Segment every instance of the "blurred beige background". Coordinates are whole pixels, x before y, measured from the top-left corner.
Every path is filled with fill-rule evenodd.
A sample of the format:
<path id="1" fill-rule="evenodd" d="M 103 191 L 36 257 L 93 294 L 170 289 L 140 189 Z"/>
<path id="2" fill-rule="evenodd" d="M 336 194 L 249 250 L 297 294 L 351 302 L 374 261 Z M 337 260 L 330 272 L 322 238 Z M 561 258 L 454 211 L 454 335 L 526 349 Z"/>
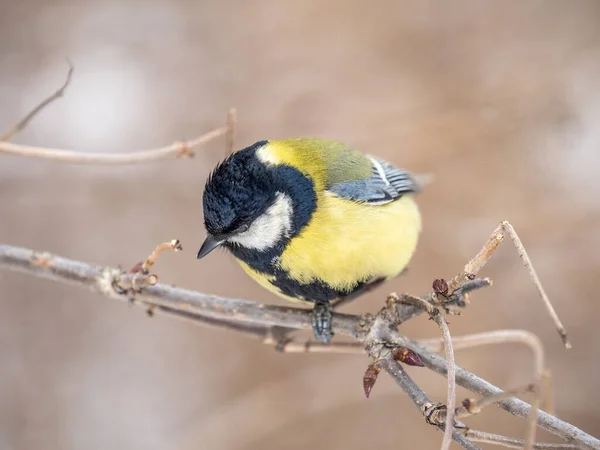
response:
<path id="1" fill-rule="evenodd" d="M 89 151 L 132 151 L 194 137 L 223 123 L 228 106 L 239 110 L 238 148 L 269 137 L 320 136 L 342 140 L 414 171 L 434 173 L 436 180 L 419 198 L 425 220 L 422 241 L 407 275 L 346 309 L 353 312 L 376 311 L 388 290 L 425 293 L 435 277 L 450 277 L 472 256 L 502 219 L 509 219 L 520 233 L 548 291 L 571 334 L 574 350 L 565 352 L 514 250 L 506 243 L 483 272 L 497 283 L 475 297 L 466 314 L 450 321 L 454 335 L 503 328 L 525 328 L 538 334 L 544 343 L 555 382 L 555 400 L 558 416 L 600 436 L 600 338 L 597 278 L 600 265 L 600 5 L 597 1 L 445 2 L 306 0 L 301 2 L 253 1 L 0 1 L 0 125 L 6 129 L 63 81 L 68 56 L 76 70 L 66 98 L 54 103 L 15 142 Z M 284 355 L 242 337 L 162 317 L 148 319 L 143 311 L 72 287 L 8 272 L 0 272 L 0 449 L 176 449 L 437 448 L 442 436 L 427 426 L 408 398 L 383 375 L 367 401 L 362 391 L 362 376 L 368 360 L 360 356 Z M 248 280 L 233 260 L 222 251 L 199 263 L 194 255 L 203 238 L 201 198 L 205 176 L 223 154 L 223 139 L 202 148 L 194 160 L 173 160 L 129 167 L 83 167 L 0 155 L 0 241 L 101 264 L 130 266 L 145 257 L 157 242 L 179 237 L 186 251 L 163 257 L 155 268 L 162 281 L 226 296 L 280 302 Z M 460 352 L 457 362 L 505 389 L 529 381 L 533 365 L 527 351 L 515 345 Z M 468 422 L 474 427 L 522 437 L 523 424 L 506 414 L 491 410 Z M 436 400 L 444 399 L 445 380 L 420 368 L 409 370 Z M 435 325 L 421 317 L 402 328 L 411 337 L 437 337 Z"/>

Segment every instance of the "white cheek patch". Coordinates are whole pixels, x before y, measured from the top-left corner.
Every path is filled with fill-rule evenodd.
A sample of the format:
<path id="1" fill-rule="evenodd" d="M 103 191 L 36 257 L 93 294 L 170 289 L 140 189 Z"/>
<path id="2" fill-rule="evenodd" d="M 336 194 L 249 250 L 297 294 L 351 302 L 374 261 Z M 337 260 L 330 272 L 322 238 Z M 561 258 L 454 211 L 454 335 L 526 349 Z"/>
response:
<path id="1" fill-rule="evenodd" d="M 265 250 L 274 246 L 284 237 L 289 237 L 293 210 L 291 199 L 284 194 L 278 193 L 274 204 L 264 213 L 255 220 L 252 223 L 247 231 L 231 237 L 228 241 L 239 244 L 243 247 L 260 251 Z"/>

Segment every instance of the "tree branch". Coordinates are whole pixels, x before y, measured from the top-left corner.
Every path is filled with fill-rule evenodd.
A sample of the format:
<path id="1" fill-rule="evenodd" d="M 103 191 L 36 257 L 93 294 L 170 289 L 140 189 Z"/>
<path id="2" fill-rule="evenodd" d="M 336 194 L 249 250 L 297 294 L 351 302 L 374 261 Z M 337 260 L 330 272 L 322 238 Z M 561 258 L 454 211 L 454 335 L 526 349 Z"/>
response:
<path id="1" fill-rule="evenodd" d="M 440 329 L 442 337 L 442 341 L 449 370 L 447 370 L 447 401 L 446 405 L 447 411 L 446 415 L 444 436 L 442 441 L 441 450 L 448 450 L 453 437 L 452 435 L 454 428 L 454 417 L 456 405 L 456 395 L 455 372 L 454 352 L 451 335 L 445 318 L 442 314 L 439 308 L 434 307 L 429 301 L 409 295 L 405 294 L 400 298 L 394 294 L 395 302 L 411 303 L 422 307 L 436 323 Z"/>
<path id="2" fill-rule="evenodd" d="M 69 150 L 19 145 L 6 142 L 12 137 L 26 127 L 33 118 L 55 100 L 62 97 L 71 80 L 74 68 L 69 61 L 69 69 L 66 80 L 60 88 L 33 108 L 25 117 L 0 137 L 0 153 L 12 154 L 18 156 L 48 159 L 67 163 L 80 164 L 119 165 L 131 164 L 155 161 L 170 158 L 193 157 L 195 148 L 207 143 L 222 135 L 226 135 L 226 153 L 230 154 L 233 150 L 236 127 L 236 110 L 232 107 L 228 112 L 226 126 L 217 128 L 189 141 L 176 142 L 164 147 L 133 152 L 113 153 L 88 153 Z"/>
<path id="3" fill-rule="evenodd" d="M 226 323 L 229 328 L 265 339 L 263 332 L 271 327 L 280 327 L 292 329 L 310 329 L 311 315 L 310 310 L 271 305 L 215 296 L 161 284 L 143 286 L 140 293 L 132 294 L 132 281 L 134 274 L 123 273 L 120 269 L 93 265 L 27 249 L 0 244 L 0 267 L 66 283 L 82 286 L 112 298 L 129 301 L 133 295 L 137 303 L 144 306 L 155 305 L 156 309 L 167 314 L 176 311 L 176 316 L 211 325 L 222 326 Z M 368 315 L 362 316 L 334 313 L 333 326 L 335 333 L 350 336 L 366 345 L 375 343 L 368 337 L 383 339 L 377 345 L 392 345 L 404 347 L 417 353 L 425 366 L 439 374 L 446 376 L 446 362 L 443 358 L 397 332 L 393 325 L 398 317 L 405 321 L 424 311 L 410 305 L 396 305 L 396 318 L 387 317 L 386 307 L 375 316 Z M 584 449 L 600 450 L 600 441 L 572 425 L 541 411 L 537 419 L 538 426 L 562 438 L 568 443 Z M 483 396 L 501 393 L 502 390 L 456 365 L 456 381 L 458 385 Z M 526 419 L 531 409 L 530 405 L 520 400 L 513 398 L 497 403 L 501 408 L 518 417 Z M 462 290 L 474 289 L 466 283 Z M 473 280 L 476 286 L 482 281 Z"/>
<path id="4" fill-rule="evenodd" d="M 63 96 L 66 89 L 69 85 L 71 81 L 74 68 L 70 61 L 68 61 L 69 67 L 67 74 L 66 79 L 61 87 L 34 107 L 24 118 L 7 131 L 0 137 L 0 141 L 8 141 L 15 135 L 25 128 L 34 117 L 50 104 Z"/>
<path id="5" fill-rule="evenodd" d="M 472 441 L 485 443 L 515 449 L 523 449 L 525 444 L 523 440 L 475 430 L 469 430 L 465 433 Z M 579 448 L 571 444 L 534 443 L 532 447 L 536 450 L 575 450 Z"/>
<path id="6" fill-rule="evenodd" d="M 416 406 L 423 412 L 433 403 L 427 395 L 412 379 L 403 368 L 399 362 L 391 358 L 387 357 L 378 361 L 379 366 L 388 373 L 411 399 Z M 457 431 L 450 427 L 452 431 L 452 439 L 464 448 L 474 450 L 480 448 Z M 439 425 L 435 425 L 436 428 L 444 434 L 445 426 Z"/>
<path id="7" fill-rule="evenodd" d="M 580 448 L 587 449 L 600 449 L 600 440 L 597 439 L 574 426 L 540 410 L 537 419 L 537 425 L 541 428 L 564 439 L 567 443 L 576 445 Z M 414 341 L 408 339 L 395 332 L 390 332 L 395 336 L 391 336 L 390 340 L 408 348 L 418 354 L 426 367 L 441 375 L 446 376 L 446 361 L 438 355 L 427 351 L 427 349 Z M 501 389 L 456 365 L 456 383 L 460 386 L 483 396 L 494 395 L 504 393 Z M 500 408 L 519 418 L 526 419 L 531 411 L 531 405 L 514 397 L 497 403 Z"/>
<path id="8" fill-rule="evenodd" d="M 235 142 L 237 131 L 237 112 L 235 108 L 230 108 L 227 115 L 227 123 L 226 146 L 226 150 L 225 155 L 227 156 L 231 155 L 234 151 Z"/>
<path id="9" fill-rule="evenodd" d="M 155 161 L 170 158 L 193 157 L 195 148 L 207 143 L 227 133 L 228 127 L 220 127 L 189 141 L 178 142 L 164 147 L 133 152 L 121 153 L 90 153 L 68 150 L 26 146 L 0 141 L 0 152 L 19 156 L 40 158 L 69 163 L 78 164 L 121 165 Z"/>

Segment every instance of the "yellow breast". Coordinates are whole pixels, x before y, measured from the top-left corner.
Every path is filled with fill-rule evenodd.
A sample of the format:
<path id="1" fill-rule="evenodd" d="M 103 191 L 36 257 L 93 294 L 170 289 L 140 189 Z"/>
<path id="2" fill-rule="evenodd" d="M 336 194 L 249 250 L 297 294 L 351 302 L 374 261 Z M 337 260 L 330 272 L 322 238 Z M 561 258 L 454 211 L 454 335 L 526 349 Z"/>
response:
<path id="1" fill-rule="evenodd" d="M 414 253 L 421 228 L 421 220 L 417 205 L 408 194 L 397 201 L 383 205 L 368 205 L 354 203 L 325 192 L 318 195 L 318 207 L 310 222 L 300 234 L 291 240 L 278 261 L 279 267 L 286 272 L 288 276 L 302 283 L 321 281 L 336 289 L 350 291 L 359 282 L 374 278 L 392 278 L 404 270 Z M 270 277 L 254 270 L 244 263 L 240 262 L 245 271 L 261 285 L 272 292 L 289 300 L 297 300 L 281 294 L 269 281 Z"/>
<path id="2" fill-rule="evenodd" d="M 398 201 L 382 205 L 372 205 L 358 204 L 326 193 L 319 196 L 318 207 L 307 227 L 289 243 L 282 255 L 279 264 L 293 278 L 305 283 L 316 280 L 320 280 L 335 288 L 349 290 L 359 281 L 363 281 L 373 277 L 394 277 L 404 270 L 415 251 L 421 227 L 420 215 L 416 204 L 410 196 L 405 196 Z"/>

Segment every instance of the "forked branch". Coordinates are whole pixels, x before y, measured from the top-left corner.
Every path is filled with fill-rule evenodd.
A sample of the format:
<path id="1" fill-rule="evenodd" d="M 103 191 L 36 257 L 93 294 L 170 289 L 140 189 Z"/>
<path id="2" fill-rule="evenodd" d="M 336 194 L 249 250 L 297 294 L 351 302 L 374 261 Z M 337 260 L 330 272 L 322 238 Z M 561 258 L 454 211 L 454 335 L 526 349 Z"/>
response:
<path id="1" fill-rule="evenodd" d="M 16 124 L 0 136 L 0 141 L 7 141 L 26 127 L 33 118 L 54 101 L 64 96 L 64 94 L 71 81 L 74 68 L 70 61 L 68 61 L 69 67 L 66 78 L 62 86 L 49 96 L 43 100 L 37 105 L 24 117 Z"/>
<path id="2" fill-rule="evenodd" d="M 485 265 L 493 253 L 504 239 L 507 234 L 510 237 L 524 265 L 528 270 L 532 280 L 545 306 L 549 313 L 566 348 L 571 348 L 566 330 L 548 297 L 542 285 L 530 259 L 520 239 L 511 224 L 507 221 L 502 221 L 485 244 L 480 251 L 464 268 L 460 273 L 448 282 L 448 290 L 450 294 L 467 280 L 475 278 L 479 272 Z"/>
<path id="3" fill-rule="evenodd" d="M 197 148 L 212 141 L 221 136 L 226 135 L 226 153 L 232 153 L 236 129 L 236 112 L 233 108 L 228 111 L 226 126 L 217 128 L 189 141 L 179 141 L 163 147 L 146 150 L 110 153 L 98 152 L 94 153 L 52 148 L 20 145 L 7 142 L 30 123 L 33 118 L 54 101 L 62 97 L 71 80 L 74 68 L 69 61 L 69 70 L 65 81 L 61 87 L 37 105 L 20 121 L 0 136 L 0 153 L 26 157 L 39 158 L 74 164 L 119 165 L 142 163 L 171 158 L 188 158 L 193 157 Z"/>
<path id="4" fill-rule="evenodd" d="M 140 293 L 135 294 L 135 303 L 145 307 L 154 305 L 156 310 L 198 323 L 226 328 L 265 340 L 272 327 L 301 330 L 310 329 L 311 311 L 302 309 L 263 304 L 247 301 L 219 297 L 157 283 L 143 287 Z M 97 266 L 27 249 L 0 244 L 0 267 L 85 287 L 109 297 L 127 301 L 131 300 L 132 275 L 115 268 Z M 393 346 L 407 348 L 417 353 L 424 365 L 435 372 L 445 376 L 447 368 L 446 361 L 426 348 L 395 331 L 393 324 L 397 320 L 384 311 L 376 316 L 362 316 L 334 313 L 333 327 L 336 334 L 349 336 L 364 343 L 365 336 L 377 336 Z M 544 412 L 540 411 L 537 421 L 538 426 L 562 438 L 568 443 L 584 449 L 600 450 L 600 441 L 572 425 Z M 462 368 L 456 366 L 456 384 L 482 396 L 501 394 L 502 390 Z M 530 405 L 518 399 L 512 398 L 497 403 L 500 407 L 518 417 L 527 418 L 531 410 Z M 395 316 L 408 320 L 423 312 L 413 305 L 397 305 Z M 474 284 L 479 285 L 479 280 L 472 280 Z M 375 322 L 378 328 L 373 330 Z"/>
<path id="5" fill-rule="evenodd" d="M 208 132 L 192 140 L 179 142 L 163 147 L 132 152 L 114 153 L 104 153 L 84 152 L 60 149 L 19 145 L 0 140 L 0 153 L 10 154 L 20 156 L 47 159 L 62 162 L 76 164 L 117 165 L 122 165 L 156 161 L 171 158 L 186 158 L 193 157 L 195 149 L 217 138 L 226 134 L 228 128 L 224 126 Z"/>

